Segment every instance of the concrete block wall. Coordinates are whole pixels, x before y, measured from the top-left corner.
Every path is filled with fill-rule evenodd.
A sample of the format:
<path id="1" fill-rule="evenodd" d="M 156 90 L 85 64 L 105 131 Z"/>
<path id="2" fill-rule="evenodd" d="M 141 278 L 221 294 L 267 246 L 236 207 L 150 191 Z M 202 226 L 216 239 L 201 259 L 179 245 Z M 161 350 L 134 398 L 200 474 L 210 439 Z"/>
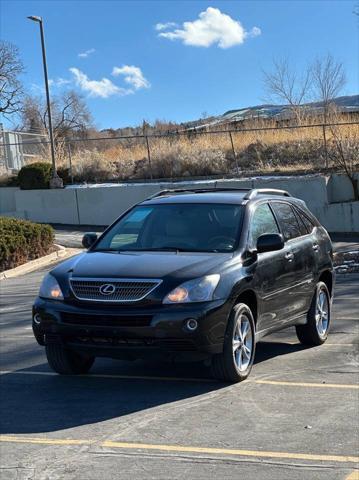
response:
<path id="1" fill-rule="evenodd" d="M 333 174 L 329 177 L 327 186 L 328 190 L 328 203 L 334 203 L 351 201 L 353 198 L 353 192 L 352 185 L 349 179 L 346 175 L 340 174 Z M 359 183 L 359 173 L 354 175 L 355 177 Z"/>
<path id="2" fill-rule="evenodd" d="M 8 187 L 6 188 L 0 188 L 0 215 L 4 214 L 6 212 L 12 212 L 16 213 L 16 207 L 15 194 L 19 189 L 15 187 Z"/>
<path id="3" fill-rule="evenodd" d="M 79 218 L 77 210 L 76 193 L 76 189 L 42 190 L 19 190 L 15 193 L 16 211 L 24 211 L 24 218 L 38 222 L 49 223 L 72 224 L 79 224 Z"/>
<path id="4" fill-rule="evenodd" d="M 359 202 L 329 203 L 333 200 L 347 198 L 349 187 L 340 175 L 330 178 L 318 175 L 292 177 L 261 177 L 238 179 L 231 179 L 200 181 L 194 182 L 126 184 L 122 184 L 107 186 L 72 187 L 59 190 L 22 190 L 15 188 L 0 188 L 0 215 L 11 215 L 39 222 L 78 225 L 107 225 L 114 221 L 125 210 L 160 190 L 168 188 L 206 187 L 267 188 L 277 188 L 287 190 L 294 196 L 303 199 L 311 210 L 329 231 L 336 232 L 354 232 L 359 233 Z"/>
<path id="5" fill-rule="evenodd" d="M 326 229 L 330 232 L 357 233 L 359 238 L 359 201 L 355 202 L 348 202 L 344 203 L 328 204 L 313 211 Z"/>

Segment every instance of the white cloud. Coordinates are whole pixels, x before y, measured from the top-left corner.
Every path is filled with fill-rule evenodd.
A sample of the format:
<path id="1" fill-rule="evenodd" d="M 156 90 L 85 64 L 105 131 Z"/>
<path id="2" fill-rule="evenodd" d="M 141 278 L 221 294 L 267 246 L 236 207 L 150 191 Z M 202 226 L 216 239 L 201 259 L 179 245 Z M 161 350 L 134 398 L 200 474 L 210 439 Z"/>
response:
<path id="1" fill-rule="evenodd" d="M 113 76 L 117 76 L 124 75 L 124 81 L 130 85 L 136 90 L 144 88 L 148 88 L 151 86 L 149 81 L 144 77 L 140 67 L 125 65 L 121 67 L 114 67 L 112 73 Z"/>
<path id="2" fill-rule="evenodd" d="M 261 35 L 261 33 L 262 33 L 260 28 L 258 27 L 254 27 L 249 31 L 251 32 L 248 32 L 247 36 L 254 37 Z"/>
<path id="3" fill-rule="evenodd" d="M 182 28 L 178 28 L 171 31 L 164 31 L 167 27 L 156 29 L 160 31 L 159 36 L 171 40 L 180 40 L 186 45 L 201 47 L 208 47 L 212 45 L 217 44 L 219 48 L 225 49 L 243 43 L 247 37 L 259 36 L 261 32 L 258 27 L 254 27 L 250 32 L 247 32 L 239 21 L 232 19 L 229 15 L 222 13 L 218 8 L 208 7 L 205 11 L 201 12 L 198 19 L 191 22 L 184 22 Z M 166 24 L 160 24 L 161 27 Z"/>
<path id="4" fill-rule="evenodd" d="M 173 28 L 179 26 L 174 22 L 169 22 L 165 23 L 157 23 L 155 26 L 155 30 L 160 31 L 165 30 L 169 28 Z"/>
<path id="5" fill-rule="evenodd" d="M 61 77 L 57 77 L 57 78 L 48 80 L 48 83 L 50 90 L 59 88 L 64 87 L 71 84 L 73 80 L 69 79 L 65 79 Z M 45 93 L 45 89 L 43 84 L 41 84 L 31 83 L 31 88 L 34 92 L 43 94 Z"/>
<path id="6" fill-rule="evenodd" d="M 127 95 L 133 93 L 133 90 L 119 87 L 110 80 L 106 78 L 102 78 L 101 80 L 90 80 L 87 75 L 78 69 L 73 67 L 74 68 L 70 68 L 70 72 L 74 75 L 75 82 L 81 89 L 89 93 L 91 96 L 96 97 L 107 98 L 114 95 L 118 95 L 122 96 Z"/>
<path id="7" fill-rule="evenodd" d="M 89 49 L 84 52 L 79 53 L 78 56 L 78 57 L 82 58 L 86 58 L 92 54 L 96 51 L 94 48 L 90 48 L 92 49 Z"/>
<path id="8" fill-rule="evenodd" d="M 61 77 L 59 77 L 55 79 L 49 79 L 49 86 L 52 87 L 61 87 L 68 84 L 72 83 L 70 79 L 65 79 Z"/>

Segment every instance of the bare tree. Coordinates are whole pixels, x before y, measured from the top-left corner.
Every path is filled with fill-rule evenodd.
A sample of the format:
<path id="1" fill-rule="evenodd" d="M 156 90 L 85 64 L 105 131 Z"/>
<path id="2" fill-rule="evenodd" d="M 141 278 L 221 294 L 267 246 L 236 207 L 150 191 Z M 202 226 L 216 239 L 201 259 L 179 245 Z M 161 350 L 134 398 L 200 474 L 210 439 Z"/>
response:
<path id="1" fill-rule="evenodd" d="M 325 57 L 316 59 L 312 66 L 312 89 L 316 100 L 321 102 L 323 110 L 323 115 L 324 123 L 327 124 L 331 108 L 334 102 L 334 100 L 339 94 L 346 82 L 346 78 L 343 65 L 341 62 L 335 60 L 332 55 L 329 54 Z"/>
<path id="2" fill-rule="evenodd" d="M 305 115 L 305 110 L 302 105 L 307 101 L 309 92 L 311 73 L 310 68 L 305 69 L 304 74 L 300 75 L 291 67 L 287 59 L 280 59 L 273 62 L 273 68 L 271 72 L 263 72 L 264 78 L 264 82 L 268 95 L 272 101 L 284 103 L 288 104 L 291 111 L 298 124 L 300 125 Z"/>
<path id="3" fill-rule="evenodd" d="M 339 127 L 331 125 L 330 128 L 331 135 L 330 146 L 328 153 L 332 162 L 338 169 L 346 174 L 352 185 L 354 201 L 359 201 L 359 190 L 357 174 L 359 167 L 359 140 L 357 135 L 353 135 L 343 134 Z"/>
<path id="4" fill-rule="evenodd" d="M 11 115 L 20 111 L 21 105 L 22 86 L 19 77 L 24 70 L 23 65 L 19 57 L 19 53 L 17 47 L 8 42 L 0 41 L 0 113 L 5 116 Z"/>
<path id="5" fill-rule="evenodd" d="M 92 125 L 91 115 L 83 98 L 77 92 L 70 90 L 57 97 L 53 97 L 51 106 L 52 111 L 54 136 L 56 140 L 63 140 L 71 136 L 84 137 L 88 128 Z M 46 133 L 48 129 L 48 118 L 47 109 L 43 100 L 37 97 L 28 96 L 24 101 L 22 112 L 22 129 L 29 131 L 41 133 Z"/>

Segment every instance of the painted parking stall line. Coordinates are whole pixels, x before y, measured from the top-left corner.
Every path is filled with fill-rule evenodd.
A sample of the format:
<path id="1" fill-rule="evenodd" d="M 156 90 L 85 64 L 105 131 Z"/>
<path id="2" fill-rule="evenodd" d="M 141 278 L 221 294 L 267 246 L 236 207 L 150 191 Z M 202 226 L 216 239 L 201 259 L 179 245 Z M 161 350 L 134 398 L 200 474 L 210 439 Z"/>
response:
<path id="1" fill-rule="evenodd" d="M 296 387 L 319 388 L 329 388 L 350 389 L 359 389 L 359 385 L 353 384 L 337 384 L 325 383 L 303 382 L 280 381 L 270 380 L 254 380 L 253 383 L 264 385 L 270 385 L 287 386 Z"/>
<path id="2" fill-rule="evenodd" d="M 345 480 L 359 480 L 359 470 L 358 470 L 351 472 L 346 478 L 345 476 Z"/>
<path id="3" fill-rule="evenodd" d="M 39 444 L 48 445 L 80 445 L 96 445 L 100 447 L 124 450 L 153 451 L 179 453 L 200 454 L 228 456 L 287 459 L 310 461 L 349 463 L 359 463 L 359 457 L 348 455 L 333 455 L 312 454 L 289 452 L 263 451 L 224 448 L 204 447 L 180 445 L 169 445 L 123 442 L 108 440 L 98 442 L 94 439 L 60 439 L 33 437 L 27 437 L 0 435 L 0 442 L 9 443 Z"/>

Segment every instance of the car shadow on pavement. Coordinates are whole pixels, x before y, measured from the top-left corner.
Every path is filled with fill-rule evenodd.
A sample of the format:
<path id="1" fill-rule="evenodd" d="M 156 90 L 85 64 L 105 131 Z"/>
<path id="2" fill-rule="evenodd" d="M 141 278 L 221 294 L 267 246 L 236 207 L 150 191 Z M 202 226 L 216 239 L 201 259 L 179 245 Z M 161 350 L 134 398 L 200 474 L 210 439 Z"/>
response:
<path id="1" fill-rule="evenodd" d="M 200 381 L 179 379 L 165 380 L 144 379 L 143 377 L 152 375 L 142 367 L 142 378 L 134 378 L 140 375 L 124 371 L 122 361 L 116 373 L 112 367 L 93 373 L 100 376 L 70 376 L 11 373 L 1 375 L 1 392 L 0 397 L 1 411 L 0 434 L 7 434 L 43 433 L 57 431 L 100 422 L 121 417 L 136 412 L 198 396 L 223 388 L 223 384 L 210 380 L 200 379 Z M 46 363 L 27 370 L 43 372 L 49 372 Z M 158 375 L 165 376 L 158 365 Z M 26 368 L 18 372 L 27 372 Z M 105 375 L 114 375 L 113 379 Z M 121 375 L 130 377 L 121 379 Z"/>
<path id="2" fill-rule="evenodd" d="M 313 347 L 303 345 L 299 343 L 288 343 L 281 341 L 266 341 L 262 342 L 259 342 L 256 347 L 256 352 L 254 364 L 261 363 L 279 356 L 286 355 L 300 351 L 305 350 L 312 348 Z"/>
<path id="3" fill-rule="evenodd" d="M 210 376 L 209 369 L 197 364 L 173 364 L 134 362 L 123 362 L 99 359 L 95 365 L 92 376 L 68 376 L 52 375 L 48 368 L 47 364 L 39 364 L 29 369 L 19 370 L 19 373 L 10 373 L 1 375 L 1 391 L 0 400 L 2 413 L 0 427 L 0 433 L 5 434 L 45 433 L 98 423 L 155 407 L 195 397 L 225 388 L 228 384 L 214 381 Z M 285 355 L 306 348 L 299 344 L 289 344 L 275 341 L 258 343 L 255 364 L 259 363 L 280 355 Z M 50 373 L 45 375 L 39 372 Z M 165 377 L 162 381 L 159 377 Z"/>

